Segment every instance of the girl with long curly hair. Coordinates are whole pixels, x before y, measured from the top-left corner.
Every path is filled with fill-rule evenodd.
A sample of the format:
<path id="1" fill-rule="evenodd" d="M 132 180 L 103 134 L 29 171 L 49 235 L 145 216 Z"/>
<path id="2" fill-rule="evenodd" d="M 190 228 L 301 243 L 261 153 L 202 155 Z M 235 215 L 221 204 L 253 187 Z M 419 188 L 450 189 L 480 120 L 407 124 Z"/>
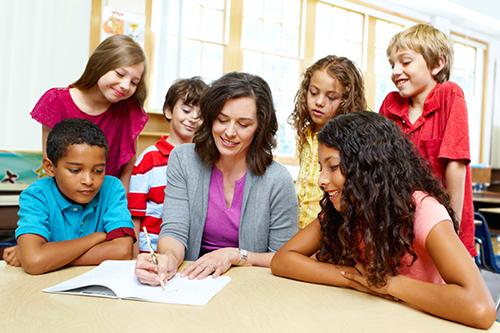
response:
<path id="1" fill-rule="evenodd" d="M 318 182 L 324 192 L 319 219 L 315 220 L 283 246 L 274 257 L 271 264 L 273 274 L 310 282 L 351 288 L 390 299 L 403 301 L 412 306 L 439 317 L 480 328 L 488 328 L 493 324 L 496 314 L 492 299 L 477 268 L 456 233 L 458 225 L 445 190 L 433 176 L 429 166 L 419 155 L 412 144 L 394 123 L 373 112 L 361 111 L 335 117 L 318 133 L 320 174 Z"/>
<path id="2" fill-rule="evenodd" d="M 317 148 L 318 144 L 316 135 L 323 126 L 333 117 L 337 115 L 366 109 L 366 104 L 362 74 L 353 62 L 347 58 L 329 55 L 317 61 L 304 72 L 301 84 L 295 98 L 295 108 L 289 119 L 290 124 L 295 128 L 296 132 L 300 168 L 296 183 L 299 206 L 299 227 L 303 228 L 315 219 L 320 210 L 319 202 L 322 196 L 322 191 L 317 185 L 317 179 L 319 174 Z"/>

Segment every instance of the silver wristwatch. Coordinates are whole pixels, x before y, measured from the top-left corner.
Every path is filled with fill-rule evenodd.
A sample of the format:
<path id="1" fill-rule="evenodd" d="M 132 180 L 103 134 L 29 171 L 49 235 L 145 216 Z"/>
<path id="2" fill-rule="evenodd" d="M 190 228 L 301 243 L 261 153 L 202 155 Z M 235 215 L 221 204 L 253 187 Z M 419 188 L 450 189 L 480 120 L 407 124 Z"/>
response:
<path id="1" fill-rule="evenodd" d="M 237 266 L 243 266 L 247 264 L 248 258 L 248 251 L 240 248 L 239 250 L 239 254 L 240 258 L 237 264 Z"/>

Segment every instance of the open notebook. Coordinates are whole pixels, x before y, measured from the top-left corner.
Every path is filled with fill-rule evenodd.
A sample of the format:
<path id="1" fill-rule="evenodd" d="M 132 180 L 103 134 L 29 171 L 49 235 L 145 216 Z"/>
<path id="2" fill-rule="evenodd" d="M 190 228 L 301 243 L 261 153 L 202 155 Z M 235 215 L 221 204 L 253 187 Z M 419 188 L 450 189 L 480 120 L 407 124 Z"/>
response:
<path id="1" fill-rule="evenodd" d="M 109 260 L 103 262 L 95 268 L 79 276 L 43 290 L 44 292 L 91 296 L 105 297 L 175 304 L 196 305 L 204 305 L 226 285 L 230 282 L 231 278 L 227 276 L 221 276 L 217 278 L 208 277 L 202 280 L 191 280 L 182 277 L 178 274 L 165 284 L 165 290 L 158 286 L 154 287 L 140 284 L 134 274 L 135 261 Z"/>

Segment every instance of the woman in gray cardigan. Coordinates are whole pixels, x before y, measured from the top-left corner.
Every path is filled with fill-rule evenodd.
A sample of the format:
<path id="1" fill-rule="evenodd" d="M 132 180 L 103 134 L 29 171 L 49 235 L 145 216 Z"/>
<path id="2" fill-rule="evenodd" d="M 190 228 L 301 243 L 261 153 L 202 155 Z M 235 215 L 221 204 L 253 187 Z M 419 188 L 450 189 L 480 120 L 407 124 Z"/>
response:
<path id="1" fill-rule="evenodd" d="M 157 285 L 173 277 L 179 265 L 185 260 L 195 261 L 183 271 L 183 275 L 193 278 L 203 278 L 211 274 L 218 276 L 228 270 L 232 265 L 254 265 L 268 267 L 274 254 L 297 230 L 297 201 L 293 182 L 286 168 L 273 160 L 272 152 L 276 144 L 277 119 L 269 86 L 262 78 L 249 74 L 232 72 L 214 81 L 200 102 L 201 115 L 203 123 L 194 137 L 194 144 L 178 145 L 169 156 L 168 175 L 160 237 L 158 244 L 158 265 L 154 264 L 149 254 L 138 255 L 135 274 L 142 283 Z"/>

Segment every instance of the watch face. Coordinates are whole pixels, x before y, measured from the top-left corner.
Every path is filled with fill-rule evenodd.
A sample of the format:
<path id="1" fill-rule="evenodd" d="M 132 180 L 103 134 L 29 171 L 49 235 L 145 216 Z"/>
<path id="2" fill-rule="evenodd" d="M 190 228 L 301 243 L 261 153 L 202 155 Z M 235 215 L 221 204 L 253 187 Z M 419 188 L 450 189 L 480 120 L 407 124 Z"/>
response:
<path id="1" fill-rule="evenodd" d="M 247 250 L 239 249 L 240 261 L 239 259 L 238 265 L 245 265 L 247 262 L 248 258 L 248 254 Z"/>

